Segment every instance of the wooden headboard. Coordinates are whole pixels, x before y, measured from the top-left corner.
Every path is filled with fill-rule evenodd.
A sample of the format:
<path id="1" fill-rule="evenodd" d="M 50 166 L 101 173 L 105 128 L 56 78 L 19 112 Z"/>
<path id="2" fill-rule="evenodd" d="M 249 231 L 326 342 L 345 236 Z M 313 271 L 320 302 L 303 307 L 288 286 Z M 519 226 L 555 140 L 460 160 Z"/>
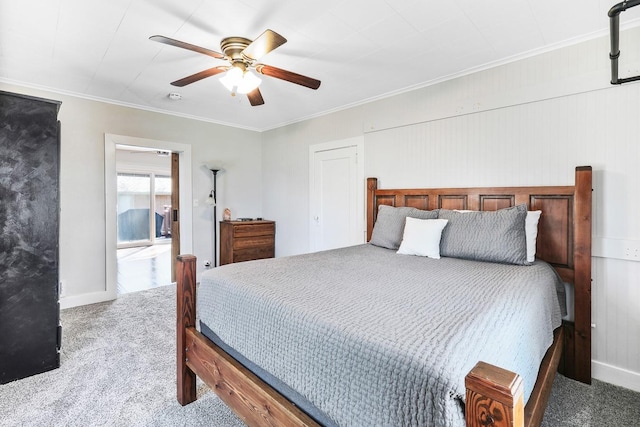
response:
<path id="1" fill-rule="evenodd" d="M 367 178 L 367 241 L 370 240 L 379 206 L 384 204 L 397 207 L 408 206 L 425 210 L 442 209 L 457 209 L 490 211 L 525 203 L 529 210 L 542 210 L 538 228 L 536 257 L 550 263 L 558 272 L 564 281 L 574 284 L 575 325 L 568 325 L 567 338 L 564 348 L 564 374 L 585 383 L 591 383 L 591 221 L 592 199 L 592 170 L 590 166 L 582 166 L 575 169 L 575 184 L 570 186 L 500 187 L 474 188 L 386 189 L 377 189 L 377 178 Z"/>

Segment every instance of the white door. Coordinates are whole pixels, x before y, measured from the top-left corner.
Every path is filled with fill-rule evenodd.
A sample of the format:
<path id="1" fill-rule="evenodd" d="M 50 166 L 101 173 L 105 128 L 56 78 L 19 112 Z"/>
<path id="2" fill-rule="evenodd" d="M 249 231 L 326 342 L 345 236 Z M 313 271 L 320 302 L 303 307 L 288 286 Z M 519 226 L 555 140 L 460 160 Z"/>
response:
<path id="1" fill-rule="evenodd" d="M 326 149 L 326 145 L 311 147 L 311 156 L 310 229 L 311 251 L 318 251 L 359 244 L 364 242 L 364 190 L 362 166 L 358 159 L 360 146 L 351 142 L 349 145 Z"/>

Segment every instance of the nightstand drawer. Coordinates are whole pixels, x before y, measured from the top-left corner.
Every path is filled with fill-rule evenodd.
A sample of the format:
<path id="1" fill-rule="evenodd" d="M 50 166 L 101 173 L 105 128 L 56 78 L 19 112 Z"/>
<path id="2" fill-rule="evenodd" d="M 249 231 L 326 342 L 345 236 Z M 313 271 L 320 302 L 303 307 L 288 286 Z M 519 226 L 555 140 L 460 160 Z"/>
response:
<path id="1" fill-rule="evenodd" d="M 238 250 L 234 251 L 233 258 L 233 262 L 240 262 L 268 258 L 273 258 L 274 254 L 273 247 L 262 247 L 260 248 L 251 248 Z"/>
<path id="2" fill-rule="evenodd" d="M 233 242 L 233 249 L 235 250 L 250 249 L 248 248 L 259 247 L 263 248 L 265 247 L 269 248 L 273 248 L 274 244 L 274 236 L 272 235 L 257 236 L 241 237 L 243 238 L 236 237 Z"/>
<path id="3" fill-rule="evenodd" d="M 275 223 L 261 223 L 259 224 L 241 224 L 233 228 L 234 230 L 234 238 L 240 238 L 254 236 L 273 236 L 275 231 Z"/>

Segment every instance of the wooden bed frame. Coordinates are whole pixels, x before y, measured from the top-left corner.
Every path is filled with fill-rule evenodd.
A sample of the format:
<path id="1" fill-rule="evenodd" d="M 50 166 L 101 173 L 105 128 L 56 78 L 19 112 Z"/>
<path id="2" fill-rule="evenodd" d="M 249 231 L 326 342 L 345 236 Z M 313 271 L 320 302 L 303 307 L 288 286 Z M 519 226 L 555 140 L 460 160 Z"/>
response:
<path id="1" fill-rule="evenodd" d="M 466 405 L 466 426 L 540 426 L 556 370 L 585 383 L 591 383 L 591 233 L 592 177 L 591 166 L 576 167 L 575 186 L 514 187 L 427 189 L 378 189 L 375 177 L 367 179 L 367 242 L 370 238 L 379 205 L 411 206 L 423 209 L 445 208 L 450 209 L 493 210 L 525 203 L 530 210 L 542 210 L 537 239 L 537 257 L 552 264 L 564 281 L 573 283 L 575 291 L 575 322 L 566 322 L 554 332 L 554 340 L 541 365 L 535 387 L 525 407 L 523 400 L 523 386 L 521 377 L 516 374 L 480 361 L 465 378 L 467 390 Z M 196 258 L 191 255 L 179 255 L 177 269 L 177 397 L 180 404 L 185 405 L 196 400 L 196 374 L 249 426 L 319 426 L 315 421 L 196 330 Z"/>

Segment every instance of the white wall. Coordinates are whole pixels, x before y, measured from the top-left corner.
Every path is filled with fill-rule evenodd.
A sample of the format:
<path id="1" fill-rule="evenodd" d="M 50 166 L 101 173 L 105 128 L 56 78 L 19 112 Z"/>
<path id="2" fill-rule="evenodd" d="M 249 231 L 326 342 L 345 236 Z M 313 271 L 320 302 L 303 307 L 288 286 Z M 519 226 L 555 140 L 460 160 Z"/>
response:
<path id="1" fill-rule="evenodd" d="M 199 205 L 193 207 L 193 252 L 200 260 L 212 259 L 212 209 L 204 203 L 213 185 L 212 173 L 203 165 L 210 160 L 224 165 L 225 171 L 218 176 L 218 198 L 219 206 L 232 208 L 234 216 L 261 216 L 261 165 L 262 151 L 260 133 L 140 110 L 54 93 L 0 83 L 0 89 L 8 91 L 63 101 L 58 118 L 61 122 L 61 194 L 60 249 L 60 278 L 64 283 L 64 294 L 60 304 L 67 306 L 65 300 L 88 302 L 83 296 L 96 297 L 106 291 L 105 208 L 105 133 L 186 144 L 191 145 L 193 199 Z M 204 269 L 199 261 L 198 270 Z M 220 217 L 222 209 L 217 209 Z"/>
<path id="2" fill-rule="evenodd" d="M 542 185 L 572 185 L 575 165 L 590 165 L 594 167 L 593 270 L 593 377 L 640 391 L 640 262 L 620 259 L 626 247 L 640 247 L 640 200 L 637 196 L 640 192 L 640 83 L 610 86 L 608 37 L 604 37 L 389 98 L 264 133 L 263 179 L 265 216 L 278 221 L 277 254 L 286 255 L 308 251 L 308 145 L 365 134 L 365 175 L 379 177 L 380 187 Z M 640 28 L 621 33 L 621 77 L 640 73 Z"/>

